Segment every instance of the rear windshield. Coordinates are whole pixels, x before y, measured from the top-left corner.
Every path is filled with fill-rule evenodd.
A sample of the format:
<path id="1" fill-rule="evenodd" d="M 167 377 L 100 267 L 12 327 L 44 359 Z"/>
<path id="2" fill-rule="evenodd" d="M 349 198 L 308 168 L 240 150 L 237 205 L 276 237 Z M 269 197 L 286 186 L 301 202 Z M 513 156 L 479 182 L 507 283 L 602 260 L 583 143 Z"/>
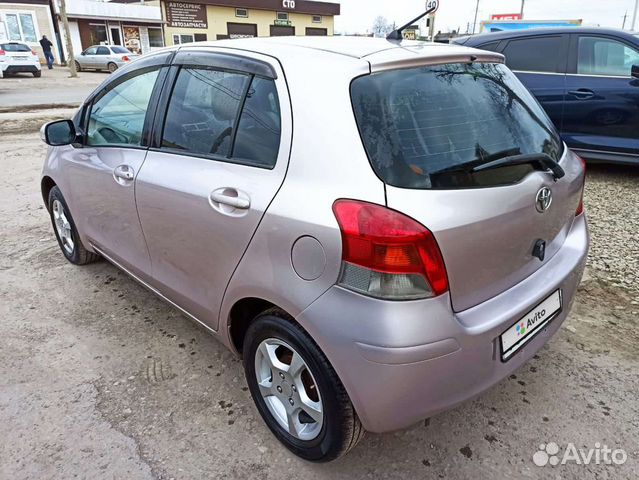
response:
<path id="1" fill-rule="evenodd" d="M 115 46 L 111 47 L 111 48 L 114 53 L 130 54 L 131 52 L 126 48 L 119 46 Z"/>
<path id="2" fill-rule="evenodd" d="M 477 187 L 513 183 L 518 181 L 531 171 L 532 167 L 524 165 L 475 173 L 463 172 L 464 167 L 474 166 L 513 156 L 545 153 L 558 162 L 562 154 L 562 142 L 550 120 L 537 102 L 508 68 L 501 64 L 472 63 L 468 64 L 449 64 L 391 71 L 360 77 L 352 82 L 351 92 L 355 115 L 366 150 L 373 168 L 384 182 L 399 187 L 420 189 Z"/>
<path id="3" fill-rule="evenodd" d="M 21 44 L 11 43 L 7 43 L 9 44 L 0 44 L 0 49 L 5 51 L 8 52 L 30 52 L 31 50 L 27 45 Z"/>

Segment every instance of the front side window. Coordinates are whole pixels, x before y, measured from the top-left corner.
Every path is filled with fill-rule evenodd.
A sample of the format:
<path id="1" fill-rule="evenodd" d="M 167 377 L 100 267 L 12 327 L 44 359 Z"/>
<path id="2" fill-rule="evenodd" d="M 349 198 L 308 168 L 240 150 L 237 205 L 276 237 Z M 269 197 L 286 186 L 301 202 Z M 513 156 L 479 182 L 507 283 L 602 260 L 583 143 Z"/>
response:
<path id="1" fill-rule="evenodd" d="M 602 37 L 592 37 L 580 36 L 578 44 L 578 54 L 577 73 L 587 75 L 620 76 L 631 76 L 632 65 L 639 65 L 639 51 L 620 42 Z"/>
<path id="2" fill-rule="evenodd" d="M 97 47 L 90 47 L 84 52 L 86 56 L 87 55 L 95 55 L 97 51 Z"/>
<path id="3" fill-rule="evenodd" d="M 141 142 L 143 128 L 147 109 L 159 71 L 155 69 L 138 75 L 126 80 L 99 96 L 94 101 L 90 111 L 87 133 L 87 145 L 99 146 L 106 145 L 139 146 Z"/>
<path id="4" fill-rule="evenodd" d="M 550 120 L 537 102 L 510 70 L 501 64 L 469 63 L 423 67 L 391 71 L 364 76 L 352 81 L 351 94 L 356 118 L 362 139 L 373 169 L 385 183 L 404 188 L 461 188 L 516 183 L 532 168 L 527 165 L 472 174 L 474 167 L 504 158 L 527 154 L 546 154 L 556 161 L 561 158 L 563 147 L 560 138 Z"/>
<path id="5" fill-rule="evenodd" d="M 528 72 L 548 72 L 555 73 L 559 72 L 560 54 L 562 38 L 558 36 L 543 36 L 530 38 L 511 40 L 502 53 L 506 56 L 506 63 L 512 70 Z"/>
<path id="6" fill-rule="evenodd" d="M 181 68 L 171 98 L 167 112 L 162 141 L 162 147 L 203 155 L 229 156 L 234 126 L 249 77 L 248 75 L 208 69 L 192 68 Z"/>

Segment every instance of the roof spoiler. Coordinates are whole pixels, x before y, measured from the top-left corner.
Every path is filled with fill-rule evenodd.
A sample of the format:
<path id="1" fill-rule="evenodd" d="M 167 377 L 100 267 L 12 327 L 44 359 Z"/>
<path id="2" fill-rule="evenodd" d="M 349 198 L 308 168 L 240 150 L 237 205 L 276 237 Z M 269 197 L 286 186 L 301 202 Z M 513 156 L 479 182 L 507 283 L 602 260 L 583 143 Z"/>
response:
<path id="1" fill-rule="evenodd" d="M 412 20 L 406 24 L 395 30 L 389 33 L 386 38 L 388 40 L 403 40 L 402 32 L 407 28 L 420 20 L 425 16 L 435 11 L 437 7 L 432 7 Z"/>

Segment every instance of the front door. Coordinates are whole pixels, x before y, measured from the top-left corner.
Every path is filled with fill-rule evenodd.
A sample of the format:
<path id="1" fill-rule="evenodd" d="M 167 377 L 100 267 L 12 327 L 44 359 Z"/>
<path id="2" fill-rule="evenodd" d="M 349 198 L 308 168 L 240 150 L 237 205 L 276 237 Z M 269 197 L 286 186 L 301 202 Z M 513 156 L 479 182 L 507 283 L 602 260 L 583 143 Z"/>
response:
<path id="1" fill-rule="evenodd" d="M 141 146 L 147 109 L 160 72 L 158 68 L 146 68 L 130 74 L 114 85 L 110 84 L 96 96 L 88 110 L 85 145 L 72 151 L 67 174 L 78 213 L 74 212 L 74 216 L 81 224 L 79 228 L 92 244 L 136 274 L 150 273 L 150 260 L 136 210 L 134 180 L 145 160 L 146 148 Z"/>
<path id="2" fill-rule="evenodd" d="M 567 142 L 574 148 L 589 151 L 601 151 L 627 155 L 639 160 L 639 81 L 631 76 L 631 67 L 639 63 L 639 49 L 613 38 L 594 35 L 581 35 L 573 34 L 571 44 L 573 67 L 566 80 L 566 101 L 563 134 Z"/>
<path id="3" fill-rule="evenodd" d="M 224 55 L 224 69 L 217 69 L 214 54 L 209 62 L 203 52 L 191 66 L 187 60 L 178 71 L 163 123 L 156 124 L 158 132 L 157 147 L 151 149 L 136 181 L 136 197 L 139 215 L 152 260 L 155 286 L 168 298 L 212 329 L 217 329 L 218 315 L 225 289 L 248 245 L 265 211 L 282 183 L 286 169 L 290 144 L 280 138 L 290 137 L 290 132 L 281 136 L 280 106 L 286 110 L 285 86 L 282 80 L 255 76 L 246 70 L 246 61 Z M 189 51 L 182 51 L 176 55 L 176 63 Z"/>
<path id="4" fill-rule="evenodd" d="M 110 30 L 112 42 L 113 45 L 122 45 L 122 41 L 121 37 L 120 28 L 116 26 L 117 27 L 110 27 Z"/>
<path id="5" fill-rule="evenodd" d="M 96 68 L 96 62 L 97 46 L 93 46 L 86 49 L 80 56 L 78 60 L 83 68 Z"/>

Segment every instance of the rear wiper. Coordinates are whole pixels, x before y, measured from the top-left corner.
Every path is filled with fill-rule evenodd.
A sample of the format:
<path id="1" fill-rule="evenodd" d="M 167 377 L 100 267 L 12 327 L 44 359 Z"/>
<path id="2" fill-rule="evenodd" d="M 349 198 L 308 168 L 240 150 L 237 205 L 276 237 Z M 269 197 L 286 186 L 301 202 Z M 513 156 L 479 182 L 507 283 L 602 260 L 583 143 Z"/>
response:
<path id="1" fill-rule="evenodd" d="M 547 154 L 543 153 L 534 153 L 532 154 L 523 154 L 503 157 L 499 159 L 473 167 L 469 172 L 477 172 L 510 166 L 529 164 L 538 169 L 544 171 L 551 170 L 555 181 L 565 176 L 565 171 L 559 164 Z"/>

